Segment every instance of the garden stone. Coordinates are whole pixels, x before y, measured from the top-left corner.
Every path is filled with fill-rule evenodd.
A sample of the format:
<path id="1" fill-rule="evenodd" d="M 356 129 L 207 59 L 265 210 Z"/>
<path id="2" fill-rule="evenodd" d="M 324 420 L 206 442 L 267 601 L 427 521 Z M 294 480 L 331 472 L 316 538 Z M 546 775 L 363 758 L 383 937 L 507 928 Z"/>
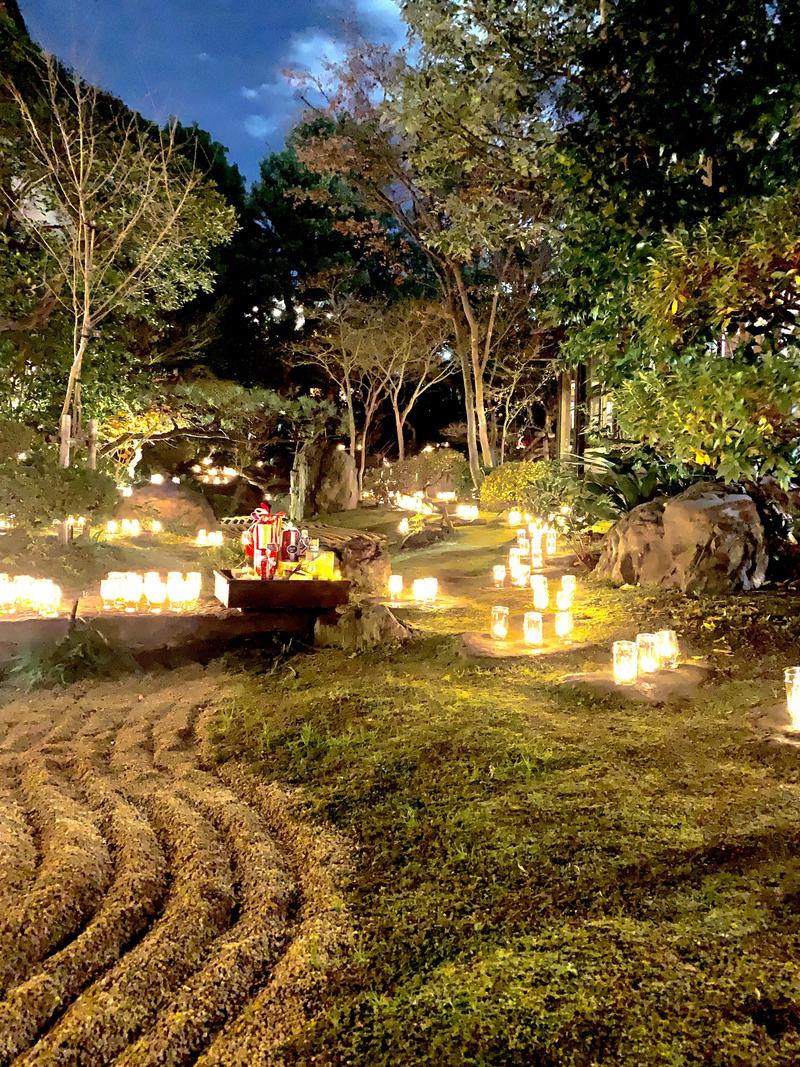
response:
<path id="1" fill-rule="evenodd" d="M 622 686 L 616 684 L 611 670 L 588 672 L 565 676 L 561 681 L 562 685 L 584 691 L 590 695 L 604 697 L 613 696 L 626 701 L 656 705 L 677 703 L 696 698 L 699 690 L 711 677 L 711 669 L 706 663 L 683 663 L 674 670 L 663 670 L 640 676 L 634 684 Z"/>
<path id="2" fill-rule="evenodd" d="M 386 537 L 364 531 L 357 531 L 312 523 L 308 528 L 311 537 L 319 539 L 321 549 L 334 552 L 339 562 L 342 578 L 352 582 L 355 590 L 366 594 L 381 593 L 385 591 L 391 569 Z"/>
<path id="3" fill-rule="evenodd" d="M 201 494 L 184 485 L 167 481 L 160 485 L 149 484 L 133 488 L 132 496 L 121 498 L 115 513 L 115 518 L 156 518 L 166 526 L 194 532 L 200 529 L 214 529 L 217 525 L 217 520 L 209 503 Z"/>
<path id="4" fill-rule="evenodd" d="M 718 594 L 758 589 L 765 580 L 768 558 L 763 527 L 754 501 L 745 492 L 714 483 L 703 482 L 695 485 L 673 498 L 661 498 L 635 508 L 610 530 L 594 574 L 616 585 L 637 584 L 650 587 L 678 589 L 689 594 Z"/>
<path id="5" fill-rule="evenodd" d="M 361 604 L 352 604 L 341 610 L 336 621 L 332 623 L 318 620 L 315 627 L 315 644 L 325 647 L 336 647 L 348 651 L 356 651 L 383 646 L 395 646 L 403 643 L 412 636 L 412 630 L 400 622 L 386 606 L 369 602 Z"/>

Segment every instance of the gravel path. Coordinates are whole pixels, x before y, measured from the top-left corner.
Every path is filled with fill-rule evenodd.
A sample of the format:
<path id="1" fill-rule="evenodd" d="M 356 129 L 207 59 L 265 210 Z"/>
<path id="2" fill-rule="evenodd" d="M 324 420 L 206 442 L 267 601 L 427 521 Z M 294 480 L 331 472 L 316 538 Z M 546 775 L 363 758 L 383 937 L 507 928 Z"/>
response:
<path id="1" fill-rule="evenodd" d="M 67 691 L 30 695 L 0 707 L 0 1065 L 205 1064 L 281 1064 L 281 1046 L 305 1025 L 319 1005 L 327 980 L 346 954 L 349 926 L 336 885 L 343 854 L 339 844 L 305 822 L 294 799 L 276 784 L 264 785 L 236 765 L 213 771 L 204 755 L 206 730 L 226 686 L 225 676 L 213 665 L 206 670 L 198 666 L 126 682 L 75 686 Z"/>

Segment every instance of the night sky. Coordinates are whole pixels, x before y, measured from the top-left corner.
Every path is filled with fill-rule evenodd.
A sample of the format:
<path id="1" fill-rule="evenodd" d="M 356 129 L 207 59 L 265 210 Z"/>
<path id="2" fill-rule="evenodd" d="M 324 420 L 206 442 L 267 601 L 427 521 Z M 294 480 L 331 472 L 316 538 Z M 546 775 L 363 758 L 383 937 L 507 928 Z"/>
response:
<path id="1" fill-rule="evenodd" d="M 268 149 L 280 148 L 285 134 L 301 110 L 280 71 L 286 68 L 318 69 L 322 58 L 337 59 L 356 27 L 368 39 L 400 45 L 405 32 L 394 0 L 18 0 L 31 37 L 89 79 L 114 93 L 147 117 L 161 122 L 173 114 L 184 124 L 197 123 L 229 148 L 229 158 L 238 164 L 248 181 L 258 177 L 258 162 Z"/>

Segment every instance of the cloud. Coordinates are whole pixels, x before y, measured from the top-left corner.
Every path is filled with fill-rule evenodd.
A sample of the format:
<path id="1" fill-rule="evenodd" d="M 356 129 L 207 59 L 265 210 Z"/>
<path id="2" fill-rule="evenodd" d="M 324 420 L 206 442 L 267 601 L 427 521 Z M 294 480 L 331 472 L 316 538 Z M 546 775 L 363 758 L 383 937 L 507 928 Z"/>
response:
<path id="1" fill-rule="evenodd" d="M 212 60 L 213 59 L 212 55 L 204 51 L 197 53 L 196 57 L 199 61 L 204 63 Z"/>
<path id="2" fill-rule="evenodd" d="M 252 100 L 257 99 L 259 94 L 258 89 L 246 86 L 241 87 L 241 94 L 245 99 Z"/>
<path id="3" fill-rule="evenodd" d="M 275 120 L 263 115 L 255 114 L 248 114 L 244 121 L 244 127 L 246 131 L 251 137 L 262 140 L 275 132 L 277 128 L 277 124 Z"/>

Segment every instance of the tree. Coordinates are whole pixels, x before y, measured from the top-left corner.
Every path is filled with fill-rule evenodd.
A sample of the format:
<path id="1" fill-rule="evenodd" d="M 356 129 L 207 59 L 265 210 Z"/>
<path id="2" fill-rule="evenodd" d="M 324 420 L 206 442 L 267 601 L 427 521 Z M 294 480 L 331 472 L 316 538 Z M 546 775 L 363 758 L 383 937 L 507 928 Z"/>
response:
<path id="1" fill-rule="evenodd" d="M 87 349 L 99 326 L 119 313 L 143 312 L 149 301 L 162 311 L 178 307 L 198 291 L 210 288 L 212 275 L 208 260 L 210 247 L 227 239 L 236 225 L 233 212 L 180 153 L 174 127 L 158 131 L 61 68 L 53 57 L 44 56 L 38 65 L 39 83 L 35 100 L 15 83 L 7 84 L 18 109 L 26 137 L 20 148 L 20 169 L 26 194 L 21 207 L 28 229 L 45 251 L 48 264 L 47 284 L 51 296 L 72 317 L 72 357 L 62 405 L 61 463 L 69 466 L 71 435 L 79 430 L 81 418 L 80 380 Z"/>
<path id="2" fill-rule="evenodd" d="M 539 244 L 547 211 L 543 199 L 531 195 L 530 182 L 508 188 L 492 168 L 465 167 L 461 158 L 453 158 L 429 126 L 426 107 L 445 82 L 451 96 L 465 87 L 448 83 L 451 73 L 438 71 L 435 58 L 423 54 L 420 71 L 414 72 L 403 59 L 381 48 L 354 51 L 346 63 L 331 68 L 330 85 L 319 83 L 314 87 L 325 95 L 332 129 L 304 139 L 297 151 L 308 167 L 322 173 L 339 174 L 361 193 L 368 205 L 392 217 L 399 230 L 424 254 L 444 307 L 453 322 L 454 347 L 463 376 L 468 451 L 474 481 L 479 484 L 481 462 L 490 467 L 493 459 L 486 412 L 485 375 L 492 356 L 494 328 L 501 303 L 508 292 L 520 251 Z"/>
<path id="3" fill-rule="evenodd" d="M 450 377 L 457 369 L 449 344 L 452 334 L 452 325 L 438 304 L 412 299 L 402 299 L 388 307 L 380 317 L 374 363 L 383 380 L 383 388 L 391 406 L 394 419 L 399 459 L 405 459 L 405 426 L 413 409 L 424 394 Z"/>

